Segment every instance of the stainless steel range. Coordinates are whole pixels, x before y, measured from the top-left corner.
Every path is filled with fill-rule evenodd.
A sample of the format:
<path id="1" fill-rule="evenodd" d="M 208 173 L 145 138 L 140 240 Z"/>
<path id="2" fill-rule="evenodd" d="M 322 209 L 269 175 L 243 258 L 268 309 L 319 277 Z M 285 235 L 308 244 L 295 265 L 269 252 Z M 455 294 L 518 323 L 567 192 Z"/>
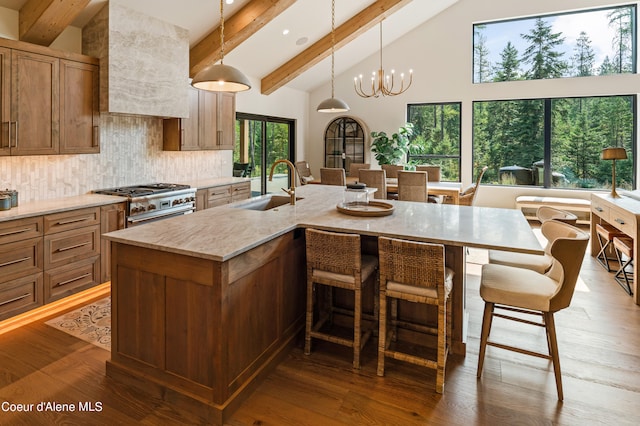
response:
<path id="1" fill-rule="evenodd" d="M 138 185 L 107 189 L 97 190 L 94 193 L 127 197 L 126 226 L 129 227 L 167 218 L 191 213 L 195 211 L 195 202 L 196 188 L 192 188 L 188 185 L 159 183 Z"/>

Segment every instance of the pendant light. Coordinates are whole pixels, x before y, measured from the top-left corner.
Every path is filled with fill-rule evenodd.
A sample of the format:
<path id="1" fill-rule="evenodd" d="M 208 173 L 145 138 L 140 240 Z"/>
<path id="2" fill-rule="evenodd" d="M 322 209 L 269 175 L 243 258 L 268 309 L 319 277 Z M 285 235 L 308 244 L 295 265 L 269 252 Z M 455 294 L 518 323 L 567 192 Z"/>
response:
<path id="1" fill-rule="evenodd" d="M 332 0 L 332 26 L 331 35 L 332 39 L 331 48 L 331 98 L 326 99 L 319 104 L 317 108 L 317 112 L 329 113 L 346 112 L 350 109 L 346 103 L 343 100 L 335 98 L 334 93 L 334 61 L 335 39 L 335 0 Z"/>
<path id="2" fill-rule="evenodd" d="M 219 64 L 212 64 L 198 73 L 192 80 L 192 86 L 198 89 L 217 92 L 238 92 L 248 90 L 252 87 L 249 80 L 240 70 L 228 65 L 224 65 L 224 27 L 223 0 L 220 0 L 220 34 L 221 56 Z"/>

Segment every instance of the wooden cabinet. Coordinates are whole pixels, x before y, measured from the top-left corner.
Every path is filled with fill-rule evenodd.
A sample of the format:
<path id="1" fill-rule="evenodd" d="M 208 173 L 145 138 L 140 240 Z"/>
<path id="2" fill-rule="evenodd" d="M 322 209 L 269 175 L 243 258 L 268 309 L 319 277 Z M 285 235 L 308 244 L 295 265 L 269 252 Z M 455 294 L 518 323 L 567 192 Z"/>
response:
<path id="1" fill-rule="evenodd" d="M 119 203 L 101 207 L 100 216 L 101 226 L 100 233 L 103 234 L 125 228 L 125 219 L 126 203 Z M 100 255 L 101 253 L 101 278 L 100 282 L 108 282 L 111 278 L 111 242 L 104 238 L 101 238 Z"/>
<path id="2" fill-rule="evenodd" d="M 221 185 L 208 188 L 203 188 L 198 190 L 196 196 L 196 210 L 201 210 L 227 204 L 244 199 L 250 198 L 251 194 L 251 185 L 250 181 L 231 184 Z"/>
<path id="3" fill-rule="evenodd" d="M 100 207 L 94 207 L 53 214 L 44 216 L 44 299 L 45 303 L 53 301 L 91 287 L 100 283 Z"/>
<path id="4" fill-rule="evenodd" d="M 43 305 L 43 224 L 42 217 L 37 217 L 0 223 L 0 320 L 10 317 L 37 307 Z"/>
<path id="5" fill-rule="evenodd" d="M 163 120 L 163 150 L 175 151 L 212 150 L 234 149 L 235 137 L 235 93 L 220 93 L 210 92 L 189 88 L 190 99 L 189 118 L 173 118 Z"/>
<path id="6" fill-rule="evenodd" d="M 60 143 L 59 150 L 60 154 L 71 154 L 100 153 L 99 125 L 100 121 L 99 108 L 99 69 L 97 65 L 65 60 L 60 60 Z"/>
<path id="7" fill-rule="evenodd" d="M 0 40 L 0 106 L 2 123 L 0 131 L 0 155 L 38 155 L 88 153 L 99 153 L 98 129 L 99 113 L 99 85 L 97 60 L 82 55 L 68 54 L 25 43 L 8 40 Z"/>

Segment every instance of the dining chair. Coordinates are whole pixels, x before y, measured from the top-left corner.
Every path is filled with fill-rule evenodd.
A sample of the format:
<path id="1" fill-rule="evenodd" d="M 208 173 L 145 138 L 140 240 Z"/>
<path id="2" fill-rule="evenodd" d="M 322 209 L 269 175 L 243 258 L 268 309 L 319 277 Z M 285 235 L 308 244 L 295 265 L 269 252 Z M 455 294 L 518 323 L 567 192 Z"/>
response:
<path id="1" fill-rule="evenodd" d="M 385 170 L 360 169 L 358 177 L 359 182 L 364 183 L 369 188 L 375 188 L 378 190 L 373 194 L 375 199 L 387 199 L 386 174 Z"/>
<path id="2" fill-rule="evenodd" d="M 452 302 L 451 293 L 453 282 L 453 271 L 445 266 L 445 251 L 443 245 L 380 237 L 378 241 L 380 272 L 379 291 L 380 295 L 379 308 L 379 342 L 377 376 L 384 376 L 385 358 L 390 358 L 434 369 L 436 373 L 435 391 L 443 394 L 446 362 L 451 342 L 451 324 Z M 398 308 L 398 300 L 437 306 L 437 327 L 427 327 L 404 321 L 400 323 L 397 318 Z M 437 353 L 435 359 L 426 357 L 398 343 L 398 327 L 403 327 L 421 333 L 437 335 Z M 387 313 L 389 300 L 391 312 L 388 319 Z"/>
<path id="3" fill-rule="evenodd" d="M 554 370 L 558 400 L 563 401 L 562 381 L 554 318 L 554 314 L 570 305 L 589 238 L 589 234 L 571 225 L 552 220 L 541 224 L 545 228 L 553 227 L 565 229 L 566 236 L 555 239 L 552 244 L 550 250 L 553 261 L 551 268 L 544 274 L 527 269 L 489 263 L 482 266 L 480 289 L 480 295 L 485 302 L 477 373 L 477 377 L 481 378 L 487 345 L 524 354 L 551 360 Z M 548 354 L 533 351 L 510 345 L 488 340 L 494 317 L 502 318 L 545 328 Z M 532 315 L 542 317 L 542 322 L 525 320 L 524 315 Z"/>
<path id="4" fill-rule="evenodd" d="M 366 169 L 370 169 L 370 164 L 368 163 L 351 163 L 349 167 L 348 176 L 358 178 L 359 176 L 359 170 Z"/>
<path id="5" fill-rule="evenodd" d="M 426 202 L 428 201 L 427 172 L 409 171 L 397 171 L 398 181 L 398 199 L 402 201 L 411 201 Z"/>
<path id="6" fill-rule="evenodd" d="M 423 171 L 427 172 L 428 176 L 427 175 L 428 182 L 441 182 L 441 166 L 437 165 L 416 165 L 416 171 Z"/>
<path id="7" fill-rule="evenodd" d="M 346 176 L 344 168 L 320 168 L 320 180 L 322 184 L 327 185 L 331 185 L 346 186 Z"/>
<path id="8" fill-rule="evenodd" d="M 315 179 L 312 175 L 310 167 L 307 161 L 297 161 L 295 164 L 295 168 L 299 178 L 300 185 L 304 185 Z"/>
<path id="9" fill-rule="evenodd" d="M 488 166 L 484 166 L 479 173 L 476 182 L 468 187 L 460 193 L 459 198 L 458 205 L 473 206 L 475 201 L 476 197 L 482 178 L 484 174 L 488 168 Z M 453 200 L 451 196 L 446 196 L 443 202 L 446 204 L 453 204 Z"/>
<path id="10" fill-rule="evenodd" d="M 554 241 L 558 238 L 563 238 L 571 235 L 573 231 L 571 228 L 567 228 L 554 226 L 541 226 L 541 231 L 547 242 L 544 250 L 544 254 L 540 255 L 490 249 L 488 253 L 488 262 L 492 264 L 497 264 L 527 269 L 535 271 L 542 274 L 546 273 L 551 267 L 553 262 L 553 258 L 551 254 L 551 248 Z"/>
<path id="11" fill-rule="evenodd" d="M 383 164 L 381 167 L 386 173 L 387 178 L 394 179 L 398 177 L 397 174 L 398 171 L 404 170 L 404 166 L 400 165 Z"/>
<path id="12" fill-rule="evenodd" d="M 372 280 L 376 291 L 378 260 L 374 255 L 361 255 L 361 239 L 359 235 L 323 231 L 307 228 L 305 232 L 307 265 L 307 290 L 306 305 L 305 346 L 304 353 L 310 356 L 312 338 L 319 339 L 353 348 L 353 368 L 360 369 L 360 353 L 377 324 L 376 320 L 372 322 L 372 327 L 362 328 L 362 291 Z M 333 322 L 334 312 L 343 310 L 333 307 L 333 287 L 352 291 L 354 295 L 353 322 L 353 330 L 352 337 L 343 337 L 324 326 Z M 325 307 L 325 310 L 317 309 L 318 319 L 314 320 L 315 297 L 318 293 L 316 285 L 326 286 L 328 290 L 327 301 L 323 304 L 317 304 Z M 377 303 L 375 303 L 374 316 L 377 320 Z"/>

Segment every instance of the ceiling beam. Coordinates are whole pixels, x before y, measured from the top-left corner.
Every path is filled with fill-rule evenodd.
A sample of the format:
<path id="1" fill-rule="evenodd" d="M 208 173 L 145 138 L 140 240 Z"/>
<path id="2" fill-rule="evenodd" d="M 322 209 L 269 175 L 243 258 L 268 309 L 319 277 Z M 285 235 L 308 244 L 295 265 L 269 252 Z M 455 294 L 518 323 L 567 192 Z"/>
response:
<path id="1" fill-rule="evenodd" d="M 224 21 L 224 48 L 225 54 L 231 51 L 259 30 L 293 4 L 297 0 L 251 0 L 236 13 Z M 220 30 L 219 26 L 202 40 L 190 49 L 190 78 L 206 67 L 218 61 L 221 57 Z"/>
<path id="2" fill-rule="evenodd" d="M 332 35 L 328 34 L 296 56 L 272 72 L 261 80 L 261 93 L 266 95 L 270 94 L 314 66 L 327 57 L 331 55 Z M 379 0 L 367 7 L 335 29 L 335 46 L 336 50 L 347 44 L 363 33 L 370 29 L 402 7 L 411 2 L 411 0 Z"/>
<path id="3" fill-rule="evenodd" d="M 19 40 L 28 42 L 44 46 L 49 46 L 72 22 L 85 7 L 89 4 L 90 0 L 28 0 L 22 7 L 19 12 Z"/>

